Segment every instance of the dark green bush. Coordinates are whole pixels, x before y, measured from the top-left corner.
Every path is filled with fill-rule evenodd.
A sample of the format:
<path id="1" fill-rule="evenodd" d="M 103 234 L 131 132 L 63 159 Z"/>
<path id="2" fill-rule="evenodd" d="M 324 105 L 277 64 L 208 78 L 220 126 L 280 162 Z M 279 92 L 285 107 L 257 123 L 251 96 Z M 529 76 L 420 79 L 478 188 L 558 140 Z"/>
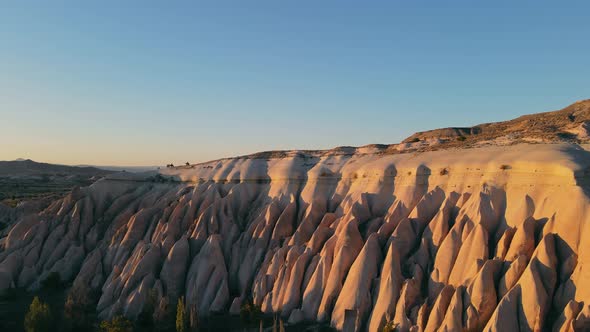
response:
<path id="1" fill-rule="evenodd" d="M 18 292 L 16 288 L 11 287 L 6 289 L 5 289 L 0 296 L 0 299 L 5 300 L 16 300 L 18 296 Z"/>
<path id="2" fill-rule="evenodd" d="M 154 316 L 157 300 L 157 294 L 154 289 L 149 291 L 147 300 L 142 309 L 136 320 L 135 325 L 138 329 L 142 331 L 146 331 L 153 330 L 154 326 Z"/>
<path id="3" fill-rule="evenodd" d="M 247 302 L 241 306 L 240 310 L 240 314 L 241 320 L 245 323 L 254 323 L 259 321 L 262 317 L 262 312 L 260 307 L 250 302 Z"/>
<path id="4" fill-rule="evenodd" d="M 64 306 L 64 327 L 65 331 L 78 331 L 83 332 L 96 330 L 94 325 L 97 321 L 96 304 L 100 295 L 99 290 L 93 289 L 84 285 L 76 285 L 71 288 L 67 296 Z"/>
<path id="5" fill-rule="evenodd" d="M 59 289 L 62 287 L 62 283 L 61 278 L 58 272 L 51 272 L 41 283 L 42 288 L 48 290 L 52 290 Z"/>

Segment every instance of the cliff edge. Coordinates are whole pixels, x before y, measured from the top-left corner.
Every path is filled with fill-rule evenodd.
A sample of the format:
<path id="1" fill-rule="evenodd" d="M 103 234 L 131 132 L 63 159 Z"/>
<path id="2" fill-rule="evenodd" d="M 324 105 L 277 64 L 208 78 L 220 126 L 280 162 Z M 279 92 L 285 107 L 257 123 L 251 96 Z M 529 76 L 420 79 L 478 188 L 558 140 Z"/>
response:
<path id="1" fill-rule="evenodd" d="M 584 267 L 590 259 L 583 249 L 590 246 L 589 210 L 590 148 L 584 135 L 589 101 L 582 101 L 554 116 L 548 113 L 520 118 L 509 124 L 480 126 L 476 129 L 446 130 L 415 134 L 404 143 L 417 145 L 373 146 L 322 151 L 282 151 L 219 160 L 206 163 L 162 169 L 157 173 L 133 174 L 117 173 L 55 201 L 42 211 L 18 217 L 0 243 L 0 291 L 12 287 L 36 289 L 52 271 L 73 284 L 69 295 L 72 301 L 90 302 L 102 318 L 122 314 L 135 319 L 146 305 L 151 290 L 155 290 L 158 317 L 166 316 L 181 295 L 194 313 L 204 316 L 217 312 L 238 312 L 241 304 L 251 301 L 267 313 L 278 313 L 290 324 L 306 321 L 326 321 L 338 330 L 379 331 L 389 322 L 402 331 L 476 331 L 543 330 L 570 331 L 590 328 L 590 271 Z M 509 144 L 502 138 L 520 132 L 517 127 L 535 121 L 556 126 L 552 133 L 532 126 L 527 135 L 510 138 Z"/>

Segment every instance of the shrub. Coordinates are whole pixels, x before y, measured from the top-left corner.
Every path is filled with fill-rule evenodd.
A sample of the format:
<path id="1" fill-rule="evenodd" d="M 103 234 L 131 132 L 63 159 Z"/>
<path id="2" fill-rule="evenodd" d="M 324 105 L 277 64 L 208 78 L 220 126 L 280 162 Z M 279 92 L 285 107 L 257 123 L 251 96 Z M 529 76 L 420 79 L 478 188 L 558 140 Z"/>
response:
<path id="1" fill-rule="evenodd" d="M 108 321 L 103 321 L 100 325 L 101 331 L 106 332 L 133 332 L 133 326 L 130 320 L 121 315 L 117 315 L 112 320 Z"/>
<path id="2" fill-rule="evenodd" d="M 29 307 L 29 311 L 26 313 L 24 323 L 24 328 L 26 332 L 39 332 L 48 331 L 52 330 L 52 323 L 53 319 L 48 305 L 39 300 L 39 299 L 36 295 Z"/>
<path id="3" fill-rule="evenodd" d="M 455 139 L 458 141 L 462 141 L 461 142 L 466 140 L 466 137 L 464 136 L 459 136 Z"/>
<path id="4" fill-rule="evenodd" d="M 262 312 L 260 307 L 255 305 L 251 302 L 247 302 L 241 306 L 240 311 L 240 316 L 243 322 L 245 323 L 249 323 L 256 322 L 260 320 L 262 316 Z"/>
<path id="5" fill-rule="evenodd" d="M 64 325 L 66 331 L 88 331 L 93 330 L 93 324 L 96 320 L 96 313 L 95 309 L 96 297 L 95 291 L 88 289 L 87 290 L 70 292 L 66 300 L 64 307 Z"/>
<path id="6" fill-rule="evenodd" d="M 511 169 L 511 166 L 509 165 L 503 164 L 505 165 L 501 165 L 500 168 L 502 170 L 506 170 Z"/>
<path id="7" fill-rule="evenodd" d="M 148 298 L 136 320 L 136 326 L 142 331 L 149 330 L 154 327 L 154 316 L 157 298 L 157 295 L 154 289 L 151 289 L 148 294 Z"/>
<path id="8" fill-rule="evenodd" d="M 188 321 L 186 313 L 186 309 L 184 303 L 184 297 L 182 297 L 178 299 L 176 316 L 176 331 L 179 332 L 186 332 L 188 329 Z"/>
<path id="9" fill-rule="evenodd" d="M 61 288 L 62 284 L 61 278 L 58 272 L 51 272 L 41 283 L 42 288 L 48 290 L 53 290 Z"/>
<path id="10" fill-rule="evenodd" d="M 6 289 L 5 289 L 0 296 L 0 299 L 3 300 L 11 301 L 16 300 L 18 296 L 18 292 L 16 288 L 11 287 Z"/>
<path id="11" fill-rule="evenodd" d="M 420 142 L 420 138 L 416 137 L 414 138 L 411 140 L 410 139 L 410 143 L 415 143 Z"/>
<path id="12" fill-rule="evenodd" d="M 558 138 L 566 140 L 573 140 L 577 138 L 577 135 L 573 134 L 574 133 L 564 132 L 561 132 L 557 133 Z"/>
<path id="13" fill-rule="evenodd" d="M 440 174 L 441 176 L 446 175 L 449 173 L 448 169 L 446 168 L 444 168 L 440 170 Z"/>
<path id="14" fill-rule="evenodd" d="M 392 321 L 390 321 L 386 323 L 382 329 L 381 332 L 392 332 L 396 331 L 397 327 L 398 324 L 394 324 L 394 322 Z"/>
<path id="15" fill-rule="evenodd" d="M 175 317 L 176 313 L 175 306 L 176 303 L 172 302 L 168 296 L 165 296 L 158 298 L 154 309 L 153 319 L 154 323 L 153 331 L 166 331 L 164 332 L 176 331 L 175 326 L 176 322 Z"/>

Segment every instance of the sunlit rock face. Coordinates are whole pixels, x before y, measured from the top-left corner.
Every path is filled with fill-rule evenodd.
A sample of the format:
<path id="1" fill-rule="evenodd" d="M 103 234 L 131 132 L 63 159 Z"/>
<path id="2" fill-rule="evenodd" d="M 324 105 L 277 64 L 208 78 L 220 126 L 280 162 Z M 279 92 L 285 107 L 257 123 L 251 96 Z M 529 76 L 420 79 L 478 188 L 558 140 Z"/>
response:
<path id="1" fill-rule="evenodd" d="M 397 154 L 342 150 L 320 155 L 297 152 L 270 158 L 249 157 L 228 159 L 193 166 L 162 170 L 159 176 L 115 174 L 56 201 L 41 211 L 16 215 L 6 208 L 0 210 L 11 225 L 0 245 L 0 290 L 12 287 L 36 288 L 53 271 L 72 283 L 71 294 L 76 300 L 93 293 L 100 318 L 123 314 L 135 319 L 154 293 L 160 308 L 171 307 L 181 296 L 199 315 L 238 310 L 240 303 L 252 301 L 267 313 L 279 313 L 286 322 L 323 321 L 340 330 L 379 331 L 388 322 L 394 322 L 401 331 L 539 331 L 543 330 L 572 331 L 590 327 L 590 256 L 590 216 L 587 179 L 590 155 L 581 144 L 536 144 Z"/>

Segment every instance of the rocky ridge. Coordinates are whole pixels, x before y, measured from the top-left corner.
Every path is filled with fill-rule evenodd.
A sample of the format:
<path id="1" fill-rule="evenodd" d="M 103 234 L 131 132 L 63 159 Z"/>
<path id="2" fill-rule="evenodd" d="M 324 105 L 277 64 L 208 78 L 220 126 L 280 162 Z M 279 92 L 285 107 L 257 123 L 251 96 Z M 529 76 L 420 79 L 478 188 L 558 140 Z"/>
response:
<path id="1" fill-rule="evenodd" d="M 0 241 L 0 290 L 12 287 L 36 288 L 52 272 L 58 272 L 62 280 L 73 281 L 70 296 L 77 301 L 92 301 L 102 318 L 123 314 L 134 319 L 141 313 L 151 290 L 155 290 L 159 315 L 165 315 L 181 295 L 196 314 L 205 316 L 215 312 L 237 312 L 243 302 L 251 300 L 266 313 L 279 313 L 287 322 L 326 321 L 339 330 L 378 331 L 388 322 L 393 322 L 402 331 L 503 331 L 578 330 L 590 327 L 590 289 L 585 248 L 590 245 L 588 182 L 590 166 L 590 147 L 579 139 L 564 141 L 486 146 L 413 153 L 383 153 L 379 148 L 331 153 L 286 152 L 280 156 L 262 155 L 226 159 L 185 167 L 162 169 L 159 174 L 113 174 L 87 187 L 77 189 L 37 213 L 11 214 L 3 207 L 0 211 L 10 221 L 10 230 Z M 571 128 L 584 125 L 576 114 Z"/>

